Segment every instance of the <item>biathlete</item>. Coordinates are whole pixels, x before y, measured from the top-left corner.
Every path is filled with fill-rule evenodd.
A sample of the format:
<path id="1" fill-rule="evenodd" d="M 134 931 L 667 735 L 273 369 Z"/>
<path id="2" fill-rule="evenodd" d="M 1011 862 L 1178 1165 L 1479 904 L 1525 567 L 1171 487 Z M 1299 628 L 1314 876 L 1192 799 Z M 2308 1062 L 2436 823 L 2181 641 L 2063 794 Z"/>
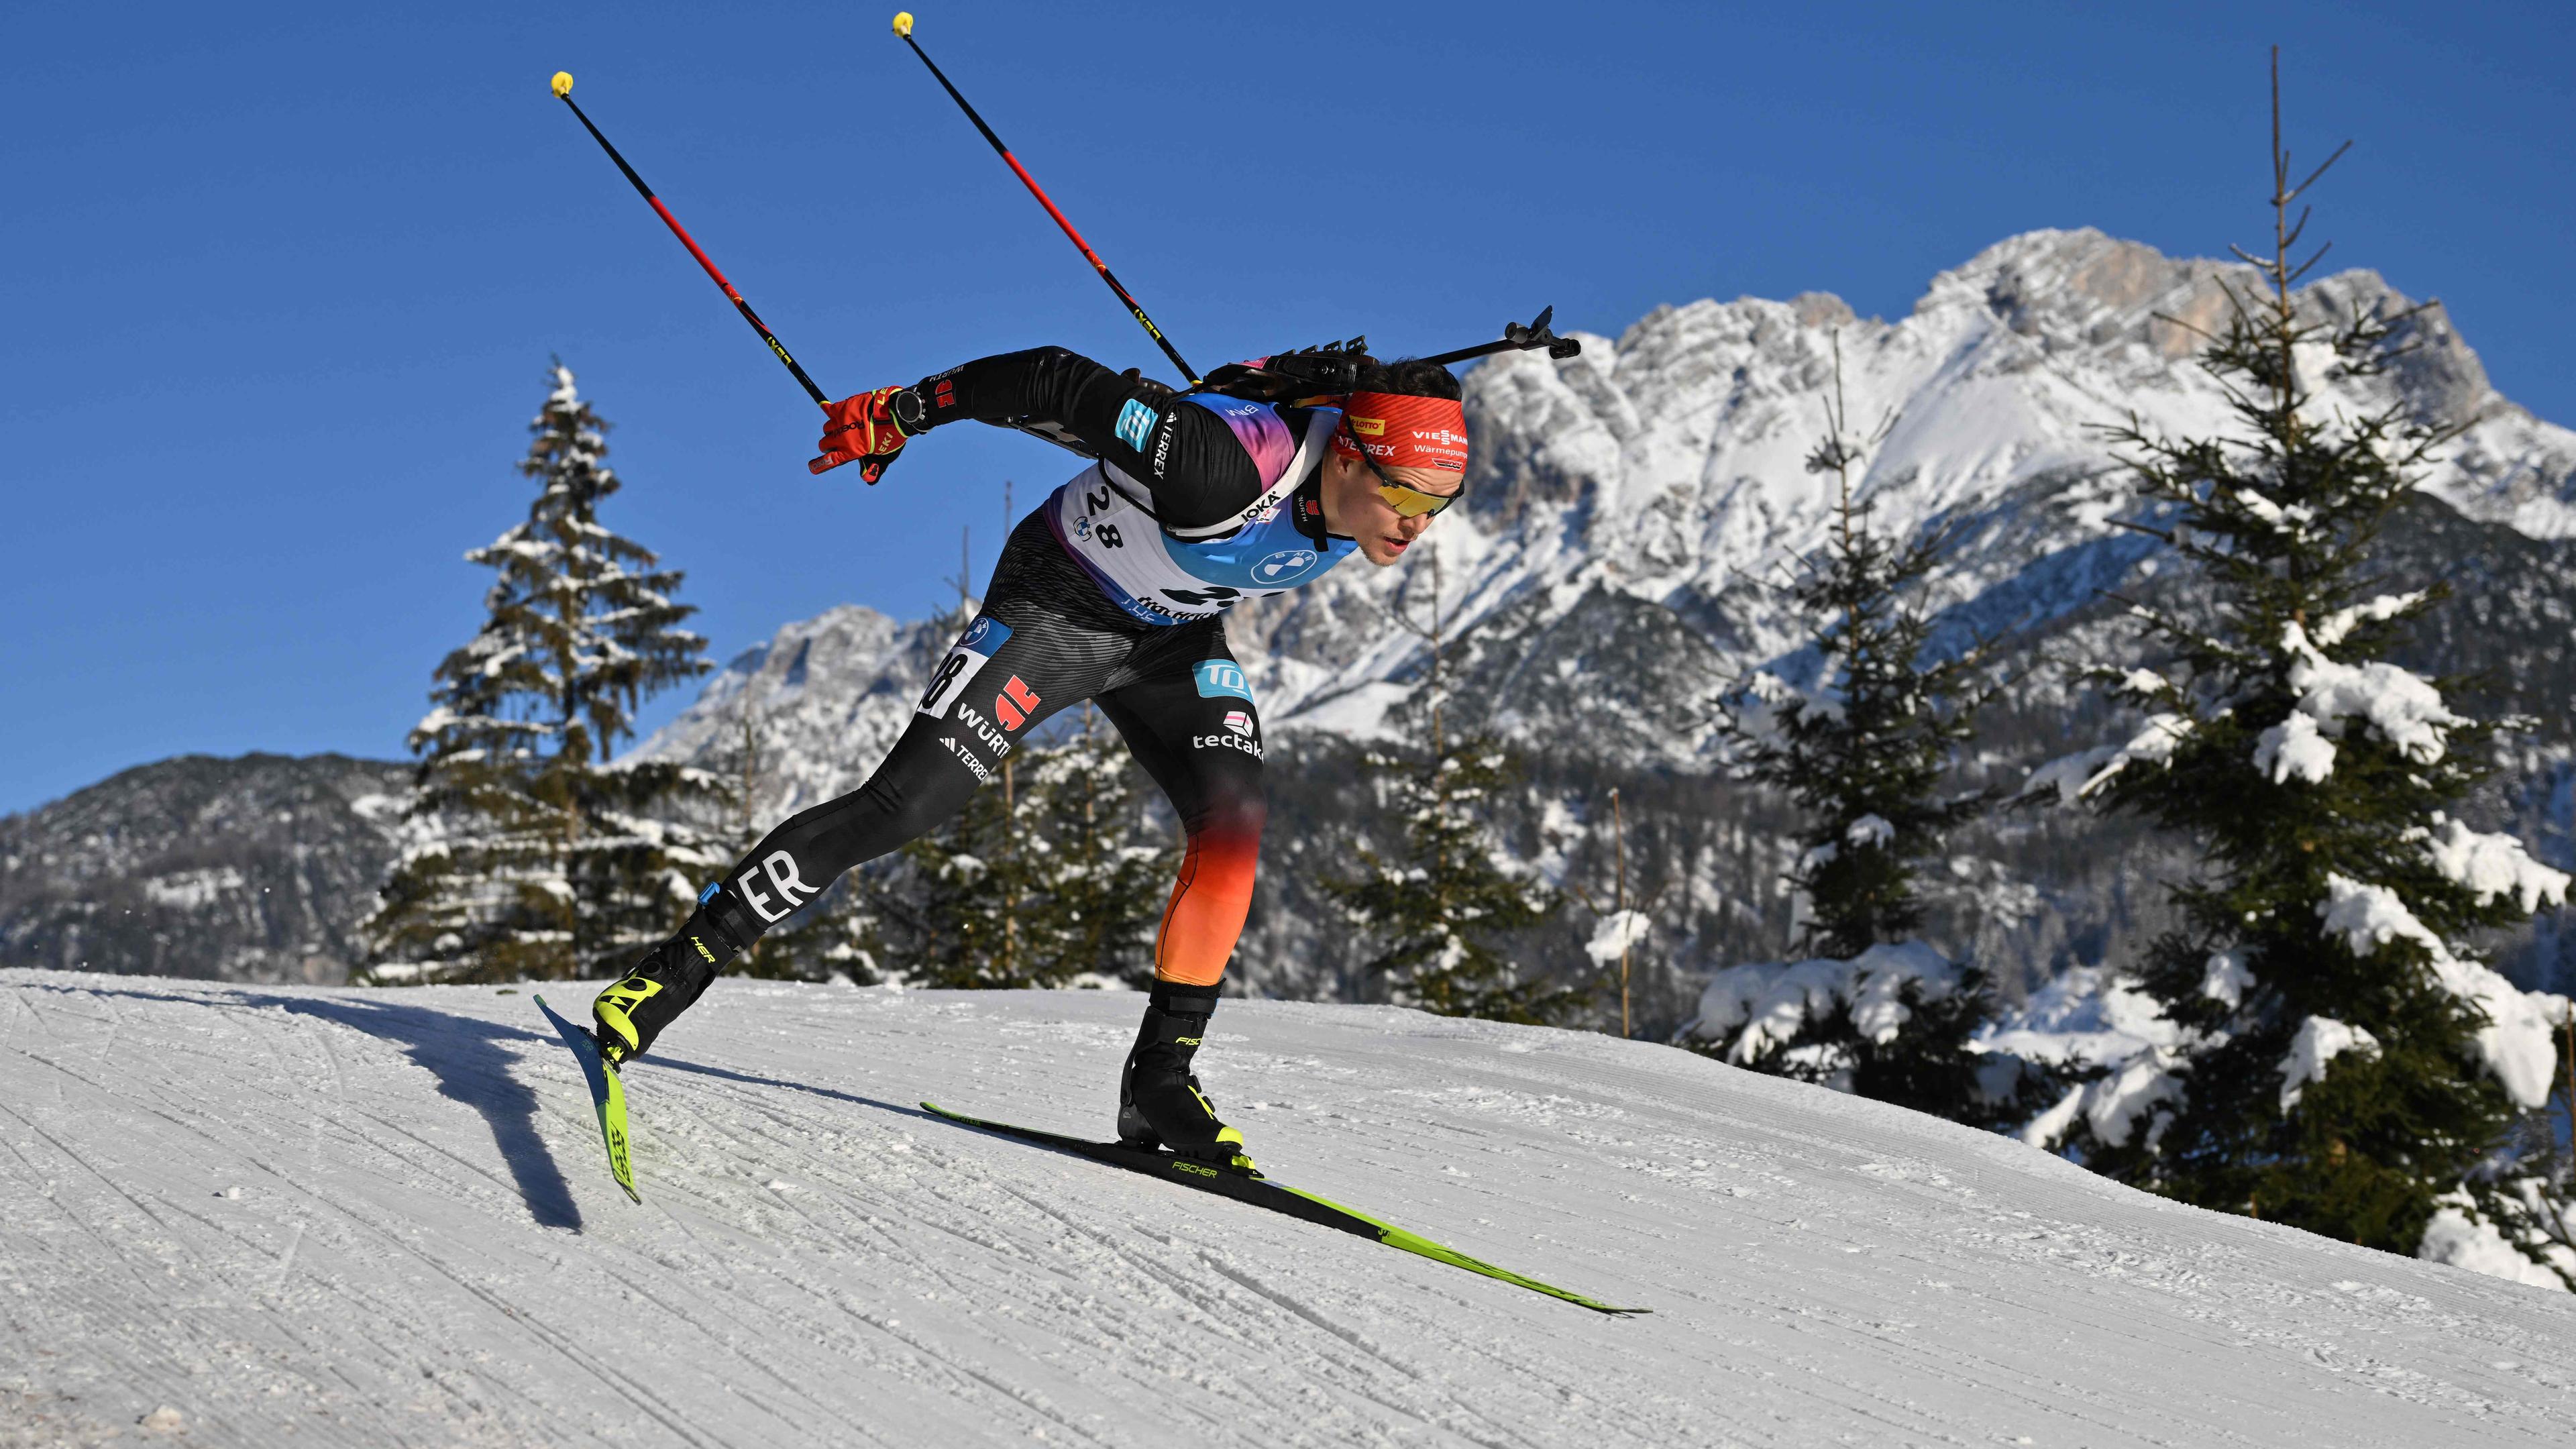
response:
<path id="1" fill-rule="evenodd" d="M 831 404 L 817 469 L 855 462 L 873 483 L 915 435 L 960 419 L 1069 433 L 1098 458 L 1016 526 L 996 566 L 981 609 L 936 669 L 901 740 L 858 790 L 792 816 L 706 891 L 682 928 L 594 1000 L 595 1034 L 604 1057 L 620 1065 L 645 1051 L 735 957 L 852 867 L 893 851 L 954 815 L 1040 722 L 1072 703 L 1093 699 L 1170 800 L 1187 832 L 1187 848 L 1154 945 L 1155 976 L 1139 1034 L 1121 1072 L 1116 1129 L 1120 1141 L 1250 1171 L 1241 1134 L 1221 1120 L 1192 1069 L 1251 899 L 1265 808 L 1258 709 L 1227 641 L 1222 617 L 1234 604 L 1309 584 L 1354 553 L 1379 566 L 1394 564 L 1463 488 L 1468 444 L 1458 380 L 1438 363 L 1360 360 L 1347 394 L 1276 402 L 1171 390 L 1055 347 L 976 360 L 908 387 L 885 387 Z"/>

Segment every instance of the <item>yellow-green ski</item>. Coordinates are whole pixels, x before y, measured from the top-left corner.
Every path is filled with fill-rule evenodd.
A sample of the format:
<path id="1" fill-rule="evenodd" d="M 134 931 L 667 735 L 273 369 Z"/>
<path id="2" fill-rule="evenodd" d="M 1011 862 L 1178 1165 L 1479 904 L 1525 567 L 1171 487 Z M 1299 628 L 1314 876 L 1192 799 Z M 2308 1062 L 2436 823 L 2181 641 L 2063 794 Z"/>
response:
<path id="1" fill-rule="evenodd" d="M 1052 1132 L 967 1116 L 925 1101 L 922 1107 L 950 1121 L 1006 1135 L 1348 1233 L 1613 1317 L 1642 1314 L 1652 1310 L 1616 1306 L 1509 1271 L 1323 1198 L 1252 1173 L 1230 1171 L 1180 1158 L 1170 1153 L 1086 1140 Z"/>
<path id="2" fill-rule="evenodd" d="M 621 1081 L 616 1070 L 602 1059 L 592 1036 L 571 1024 L 549 1006 L 541 994 L 533 998 L 581 1064 L 592 1095 L 611 1172 L 628 1197 L 640 1205 L 641 1199 L 634 1183 L 628 1143 L 627 1118 Z"/>

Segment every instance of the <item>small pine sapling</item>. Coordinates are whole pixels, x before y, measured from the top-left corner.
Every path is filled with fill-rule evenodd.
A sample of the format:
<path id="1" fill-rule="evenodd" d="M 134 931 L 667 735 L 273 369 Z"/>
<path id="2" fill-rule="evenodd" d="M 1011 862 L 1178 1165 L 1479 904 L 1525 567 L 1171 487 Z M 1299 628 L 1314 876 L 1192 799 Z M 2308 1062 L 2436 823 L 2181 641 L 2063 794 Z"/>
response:
<path id="1" fill-rule="evenodd" d="M 1834 523 L 1826 545 L 1804 560 L 1789 593 L 1814 626 L 1817 685 L 1804 691 L 1759 672 L 1718 702 L 1739 778 L 1770 785 L 1794 799 L 1811 822 L 1788 880 L 1802 909 L 1795 944 L 1810 960 L 1738 966 L 1717 974 L 1682 1042 L 1742 1064 L 1965 1121 L 1988 1123 L 2013 1115 L 2035 1083 L 2014 1062 L 1987 1060 L 1969 1042 L 1996 1009 L 1986 974 L 1909 939 L 1924 915 L 1916 880 L 1923 860 L 1938 853 L 1945 835 L 1989 807 L 1988 792 L 1943 793 L 1942 785 L 1994 688 L 1983 646 L 1939 657 L 1920 595 L 1948 540 L 1938 530 L 1901 542 L 1870 526 L 1871 505 L 1856 488 L 1868 452 L 1893 427 L 1892 415 L 1865 436 L 1850 428 L 1837 333 L 1824 435 L 1805 460 L 1806 471 L 1835 479 Z"/>
<path id="2" fill-rule="evenodd" d="M 1375 747 L 1364 756 L 1364 769 L 1376 780 L 1381 829 L 1393 822 L 1402 842 L 1388 847 L 1367 841 L 1356 847 L 1359 873 L 1320 882 L 1355 927 L 1380 948 L 1364 965 L 1391 1001 L 1440 1014 L 1539 1024 L 1560 1023 L 1586 1004 L 1591 991 L 1521 967 L 1499 943 L 1546 925 L 1559 905 L 1553 890 L 1506 870 L 1489 819 L 1514 775 L 1509 750 L 1488 734 L 1455 735 L 1448 730 L 1438 553 L 1429 557 L 1430 613 L 1427 625 L 1398 612 L 1396 622 L 1427 642 L 1428 677 L 1415 709 L 1425 726 L 1418 744 Z"/>

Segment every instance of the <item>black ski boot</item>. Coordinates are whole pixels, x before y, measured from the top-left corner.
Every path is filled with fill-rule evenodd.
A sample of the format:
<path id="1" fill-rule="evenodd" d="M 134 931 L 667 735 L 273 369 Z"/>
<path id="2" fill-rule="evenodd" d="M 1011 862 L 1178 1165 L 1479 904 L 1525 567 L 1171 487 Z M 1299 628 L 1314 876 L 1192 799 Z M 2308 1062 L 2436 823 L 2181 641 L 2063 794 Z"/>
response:
<path id="1" fill-rule="evenodd" d="M 1258 1174 L 1250 1158 L 1244 1154 L 1242 1134 L 1220 1121 L 1191 1068 L 1218 997 L 1218 987 L 1156 982 L 1138 1036 L 1123 1069 L 1116 1131 L 1122 1144 L 1147 1149 L 1162 1147 L 1182 1156 L 1239 1172 Z"/>
<path id="2" fill-rule="evenodd" d="M 726 965 L 758 938 L 759 930 L 753 913 L 719 883 L 704 890 L 697 908 L 676 935 L 647 954 L 626 976 L 603 990 L 593 1001 L 594 1034 L 604 1059 L 614 1068 L 647 1051 L 662 1029 L 693 1004 Z"/>

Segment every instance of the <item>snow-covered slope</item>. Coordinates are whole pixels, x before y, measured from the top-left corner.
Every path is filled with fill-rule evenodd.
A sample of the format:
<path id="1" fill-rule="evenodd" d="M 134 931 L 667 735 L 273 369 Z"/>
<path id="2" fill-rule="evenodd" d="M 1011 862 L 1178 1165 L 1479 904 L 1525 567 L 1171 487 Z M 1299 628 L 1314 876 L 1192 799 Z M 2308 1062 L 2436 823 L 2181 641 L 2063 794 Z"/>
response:
<path id="1" fill-rule="evenodd" d="M 1100 1128 L 1137 999 L 1105 994 L 924 994 L 727 981 L 630 1078 L 645 1206 L 629 1206 L 604 1175 L 578 1074 L 525 995 L 475 988 L 331 992 L 11 971 L 0 996 L 0 1444 L 147 1442 L 146 1415 L 198 1445 L 1726 1444 L 2371 1445 L 2565 1444 L 2576 1431 L 2576 1300 L 2160 1202 L 2000 1138 L 1640 1043 L 1359 1007 L 1228 1002 L 1210 1046 L 1210 1083 L 1278 1176 L 1531 1274 L 1656 1312 L 1621 1322 L 1340 1235 L 923 1117 L 916 1098 L 1084 1131 Z"/>

